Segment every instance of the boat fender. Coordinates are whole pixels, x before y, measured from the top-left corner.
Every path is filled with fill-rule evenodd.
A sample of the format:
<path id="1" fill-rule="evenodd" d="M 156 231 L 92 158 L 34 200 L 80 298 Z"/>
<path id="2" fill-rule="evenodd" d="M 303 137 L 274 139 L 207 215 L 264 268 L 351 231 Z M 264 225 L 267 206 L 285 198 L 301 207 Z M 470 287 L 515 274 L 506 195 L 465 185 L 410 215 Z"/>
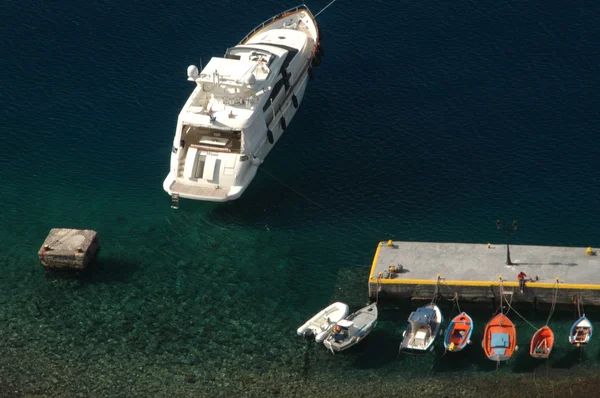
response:
<path id="1" fill-rule="evenodd" d="M 272 131 L 270 130 L 271 129 L 267 130 L 267 138 L 269 143 L 272 144 L 274 143 L 274 139 Z"/>
<path id="2" fill-rule="evenodd" d="M 317 49 L 317 52 L 321 58 L 322 57 L 324 56 L 324 48 L 322 44 L 322 43 L 319 42 Z"/>
<path id="3" fill-rule="evenodd" d="M 286 122 L 284 117 L 283 116 L 280 120 L 280 124 L 283 131 L 284 130 L 286 129 Z"/>
<path id="4" fill-rule="evenodd" d="M 296 96 L 294 95 L 292 95 L 292 101 L 294 108 L 298 109 L 298 101 Z"/>
<path id="5" fill-rule="evenodd" d="M 261 163 L 260 159 L 254 156 L 253 155 L 252 161 L 251 161 L 253 165 L 259 167 Z"/>
<path id="6" fill-rule="evenodd" d="M 289 79 L 289 75 L 286 69 L 282 67 L 281 72 L 282 76 L 282 80 L 284 84 L 286 91 L 289 90 L 290 86 Z"/>
<path id="7" fill-rule="evenodd" d="M 314 67 L 318 67 L 320 65 L 321 61 L 321 59 L 319 55 L 317 54 L 316 53 L 312 60 L 311 65 Z"/>
<path id="8" fill-rule="evenodd" d="M 314 80 L 314 73 L 311 67 L 309 67 L 308 70 L 308 75 L 310 80 Z"/>

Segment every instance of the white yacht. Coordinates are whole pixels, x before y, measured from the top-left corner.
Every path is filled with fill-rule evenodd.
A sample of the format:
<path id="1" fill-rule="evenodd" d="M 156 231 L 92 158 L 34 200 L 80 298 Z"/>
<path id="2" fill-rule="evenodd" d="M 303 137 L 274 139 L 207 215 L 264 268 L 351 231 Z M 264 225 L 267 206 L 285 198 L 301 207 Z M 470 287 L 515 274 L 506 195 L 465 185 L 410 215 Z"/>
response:
<path id="1" fill-rule="evenodd" d="M 302 100 L 308 80 L 312 75 L 311 67 L 319 64 L 323 52 L 319 44 L 319 32 L 314 16 L 306 6 L 301 5 L 274 16 L 253 29 L 237 46 L 228 49 L 223 57 L 213 57 L 200 72 L 195 65 L 188 66 L 188 80 L 196 82 L 196 86 L 179 115 L 172 150 L 169 173 L 163 184 L 164 190 L 171 195 L 173 208 L 178 206 L 179 197 L 198 200 L 223 202 L 239 198 L 255 176 L 259 167 L 292 120 Z"/>

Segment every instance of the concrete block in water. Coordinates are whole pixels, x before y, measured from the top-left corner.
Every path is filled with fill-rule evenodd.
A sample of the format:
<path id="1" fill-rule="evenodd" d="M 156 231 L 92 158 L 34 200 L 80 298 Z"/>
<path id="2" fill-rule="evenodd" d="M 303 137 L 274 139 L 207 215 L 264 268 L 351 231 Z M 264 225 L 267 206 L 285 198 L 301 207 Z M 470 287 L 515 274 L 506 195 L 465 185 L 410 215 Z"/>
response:
<path id="1" fill-rule="evenodd" d="M 47 269 L 67 269 L 82 270 L 86 268 L 89 264 L 93 262 L 100 247 L 96 231 L 90 230 L 67 229 L 61 228 L 53 228 L 45 240 L 38 253 L 41 264 Z"/>

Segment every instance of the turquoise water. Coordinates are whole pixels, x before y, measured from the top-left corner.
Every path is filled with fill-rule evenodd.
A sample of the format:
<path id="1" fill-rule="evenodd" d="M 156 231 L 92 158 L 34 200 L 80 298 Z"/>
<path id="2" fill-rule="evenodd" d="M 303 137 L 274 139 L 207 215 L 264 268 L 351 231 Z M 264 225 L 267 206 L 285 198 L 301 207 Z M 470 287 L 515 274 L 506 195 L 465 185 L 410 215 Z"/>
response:
<path id="1" fill-rule="evenodd" d="M 222 53 L 262 20 L 294 4 L 260 0 L 240 13 L 234 1 L 200 5 L 196 11 L 183 1 L 155 4 L 137 1 L 126 4 L 109 0 L 85 3 L 5 2 L 1 7 L 0 48 L 2 92 L 0 96 L 0 179 L 3 187 L 0 220 L 0 396 L 324 396 L 337 391 L 350 396 L 434 395 L 487 396 L 576 393 L 597 386 L 600 345 L 593 342 L 582 352 L 569 348 L 565 336 L 576 316 L 575 308 L 563 307 L 550 320 L 559 341 L 550 361 L 537 363 L 528 358 L 526 347 L 534 329 L 514 314 L 521 351 L 499 369 L 484 357 L 479 344 L 482 327 L 496 309 L 460 303 L 478 323 L 473 345 L 460 354 L 444 355 L 440 349 L 425 357 L 398 357 L 397 348 L 411 307 L 406 303 L 382 303 L 379 325 L 363 343 L 337 356 L 295 334 L 296 327 L 332 301 L 343 300 L 354 310 L 368 303 L 366 280 L 378 240 L 502 243 L 503 237 L 495 228 L 495 219 L 519 219 L 519 231 L 512 237 L 515 244 L 598 246 L 598 163 L 594 143 L 599 122 L 597 8 L 593 2 L 578 3 L 578 7 L 516 2 L 402 3 L 338 1 L 320 17 L 326 54 L 294 120 L 243 198 L 231 204 L 185 202 L 174 212 L 161 185 L 167 170 L 176 117 L 191 90 L 185 75 L 186 66 Z M 36 253 L 52 227 L 87 228 L 98 231 L 102 248 L 96 266 L 78 279 L 45 275 Z M 517 308 L 535 326 L 544 325 L 549 309 Z M 442 303 L 446 319 L 452 315 L 452 303 Z M 324 1 L 308 5 L 316 11 L 328 4 Z M 593 323 L 599 312 L 585 308 Z"/>

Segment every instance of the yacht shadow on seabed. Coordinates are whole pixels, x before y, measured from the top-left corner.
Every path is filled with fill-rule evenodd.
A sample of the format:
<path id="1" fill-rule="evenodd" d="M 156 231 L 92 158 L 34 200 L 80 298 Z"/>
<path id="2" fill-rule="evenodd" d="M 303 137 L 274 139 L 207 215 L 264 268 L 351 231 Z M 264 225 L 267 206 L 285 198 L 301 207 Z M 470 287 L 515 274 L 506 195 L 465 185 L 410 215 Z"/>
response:
<path id="1" fill-rule="evenodd" d="M 383 367 L 393 362 L 397 359 L 397 353 L 389 347 L 397 346 L 398 342 L 398 337 L 385 331 L 374 329 L 366 339 L 355 346 L 352 350 L 354 354 L 355 366 L 362 369 L 370 369 Z"/>

